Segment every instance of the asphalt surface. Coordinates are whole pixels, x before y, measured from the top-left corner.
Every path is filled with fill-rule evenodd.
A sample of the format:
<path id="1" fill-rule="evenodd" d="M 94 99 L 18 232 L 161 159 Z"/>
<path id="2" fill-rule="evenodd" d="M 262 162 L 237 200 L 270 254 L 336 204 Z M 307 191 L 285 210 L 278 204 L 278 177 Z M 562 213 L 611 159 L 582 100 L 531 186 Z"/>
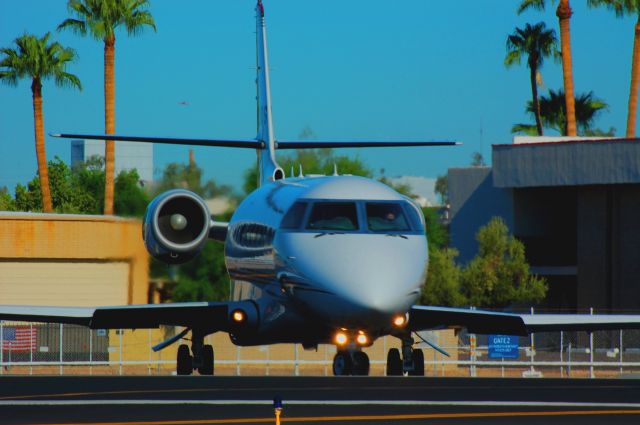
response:
<path id="1" fill-rule="evenodd" d="M 85 377 L 71 376 L 57 377 L 2 376 L 0 380 L 0 424 L 133 424 L 137 425 L 249 423 L 275 423 L 272 401 L 277 396 L 283 400 L 282 423 L 376 424 L 514 424 L 635 424 L 640 423 L 640 379 L 595 380 L 553 379 L 523 379 L 383 377 L 141 377 Z"/>

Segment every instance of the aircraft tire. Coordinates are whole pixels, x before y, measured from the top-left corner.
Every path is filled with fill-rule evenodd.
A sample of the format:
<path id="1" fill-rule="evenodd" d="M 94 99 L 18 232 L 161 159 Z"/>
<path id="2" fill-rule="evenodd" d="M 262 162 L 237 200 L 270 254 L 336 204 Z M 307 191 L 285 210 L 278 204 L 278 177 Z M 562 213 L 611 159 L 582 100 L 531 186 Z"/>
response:
<path id="1" fill-rule="evenodd" d="M 348 352 L 344 351 L 338 351 L 334 357 L 333 362 L 333 372 L 334 376 L 344 376 L 351 375 L 353 368 L 353 362 Z"/>
<path id="2" fill-rule="evenodd" d="M 368 376 L 370 368 L 370 362 L 369 358 L 367 354 L 361 351 L 357 351 L 353 353 L 353 365 L 352 374 L 362 376 Z"/>
<path id="3" fill-rule="evenodd" d="M 185 344 L 183 344 L 178 347 L 177 358 L 177 366 L 176 371 L 177 375 L 191 375 L 193 371 L 193 359 L 190 354 L 189 347 Z"/>
<path id="4" fill-rule="evenodd" d="M 210 375 L 208 376 L 214 375 L 214 351 L 212 345 L 204 345 L 202 351 L 202 357 L 203 365 L 197 369 L 201 375 Z"/>
<path id="5" fill-rule="evenodd" d="M 412 359 L 414 370 L 409 373 L 409 375 L 414 376 L 424 376 L 425 373 L 424 368 L 424 354 L 422 349 L 414 349 L 412 352 Z"/>
<path id="6" fill-rule="evenodd" d="M 397 348 L 393 348 L 388 351 L 387 362 L 387 376 L 403 376 L 403 363 L 400 354 L 399 350 Z"/>

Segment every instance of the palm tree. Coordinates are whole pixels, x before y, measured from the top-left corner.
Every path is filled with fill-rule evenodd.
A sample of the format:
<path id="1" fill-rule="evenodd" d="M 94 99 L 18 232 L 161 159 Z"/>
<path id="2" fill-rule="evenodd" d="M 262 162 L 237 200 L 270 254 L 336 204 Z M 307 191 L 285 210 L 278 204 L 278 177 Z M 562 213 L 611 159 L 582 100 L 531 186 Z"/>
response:
<path id="1" fill-rule="evenodd" d="M 549 96 L 541 96 L 539 102 L 542 121 L 544 127 L 556 130 L 562 135 L 567 135 L 566 105 L 564 92 L 561 89 L 557 91 L 549 90 Z M 575 105 L 577 128 L 580 134 L 588 134 L 597 133 L 593 126 L 595 120 L 601 111 L 608 109 L 608 104 L 601 99 L 595 97 L 593 92 L 579 94 L 575 99 Z M 529 124 L 517 124 L 512 127 L 512 133 L 516 133 L 520 132 L 531 135 L 535 133 L 536 126 Z M 532 101 L 528 101 L 526 111 L 533 115 L 536 113 Z"/>
<path id="2" fill-rule="evenodd" d="M 556 15 L 559 20 L 561 43 L 561 49 L 562 61 L 566 108 L 567 114 L 567 136 L 577 136 L 574 90 L 572 71 L 572 59 L 570 41 L 570 20 L 572 13 L 569 0 L 560 0 L 556 11 Z M 541 10 L 545 10 L 546 0 L 522 0 L 522 1 L 516 12 L 519 14 L 530 8 Z"/>
<path id="3" fill-rule="evenodd" d="M 129 35 L 137 35 L 143 30 L 144 26 L 149 26 L 156 30 L 154 19 L 149 11 L 145 9 L 150 3 L 146 0 L 68 0 L 68 8 L 76 18 L 68 18 L 58 26 L 58 30 L 69 28 L 73 31 L 83 36 L 89 34 L 96 39 L 104 41 L 104 88 L 105 110 L 105 134 L 115 134 L 115 86 L 114 67 L 115 55 L 116 29 L 123 24 Z M 115 150 L 115 141 L 105 141 L 105 199 L 104 214 L 113 214 Z"/>
<path id="4" fill-rule="evenodd" d="M 81 89 L 81 83 L 77 76 L 66 72 L 66 65 L 75 59 L 75 53 L 72 49 L 64 47 L 57 42 L 49 43 L 50 33 L 46 33 L 43 37 L 39 38 L 34 35 L 26 34 L 16 39 L 17 50 L 10 48 L 1 48 L 0 52 L 5 56 L 0 60 L 0 81 L 15 86 L 20 79 L 31 78 L 31 87 L 33 104 L 36 152 L 43 207 L 43 211 L 48 213 L 53 211 L 50 191 L 44 139 L 44 121 L 42 109 L 42 81 L 53 77 L 56 85 L 61 87 L 70 86 Z"/>
<path id="5" fill-rule="evenodd" d="M 526 24 L 524 29 L 519 28 L 515 28 L 514 33 L 508 36 L 506 44 L 507 50 L 507 54 L 505 58 L 505 65 L 509 67 L 515 64 L 520 64 L 523 55 L 528 55 L 527 64 L 530 70 L 530 80 L 532 96 L 532 102 L 535 112 L 536 126 L 538 135 L 543 135 L 543 128 L 540 113 L 540 107 L 538 99 L 537 80 L 538 71 L 542 67 L 544 58 L 551 56 L 558 57 L 557 42 L 554 30 L 547 30 L 544 23 L 541 22 L 534 25 Z"/>
<path id="6" fill-rule="evenodd" d="M 615 12 L 616 16 L 620 17 L 632 15 L 637 17 L 634 34 L 634 43 L 632 57 L 631 79 L 629 95 L 626 137 L 631 138 L 635 137 L 635 133 L 638 101 L 638 91 L 640 83 L 640 0 L 588 0 L 589 7 L 594 7 L 605 6 Z"/>

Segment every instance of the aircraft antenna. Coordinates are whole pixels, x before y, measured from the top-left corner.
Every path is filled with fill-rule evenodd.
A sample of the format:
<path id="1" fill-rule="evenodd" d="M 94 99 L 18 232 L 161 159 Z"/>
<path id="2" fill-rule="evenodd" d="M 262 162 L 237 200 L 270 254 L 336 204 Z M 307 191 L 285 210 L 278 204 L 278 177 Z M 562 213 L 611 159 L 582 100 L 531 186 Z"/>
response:
<path id="1" fill-rule="evenodd" d="M 303 172 L 302 164 L 299 164 L 299 176 L 297 177 L 302 178 L 304 177 Z"/>
<path id="2" fill-rule="evenodd" d="M 339 176 L 338 172 L 337 163 L 334 162 L 333 172 L 333 176 Z"/>
<path id="3" fill-rule="evenodd" d="M 295 177 L 294 170 L 294 166 L 292 165 L 291 164 L 290 173 L 291 178 L 294 178 Z"/>

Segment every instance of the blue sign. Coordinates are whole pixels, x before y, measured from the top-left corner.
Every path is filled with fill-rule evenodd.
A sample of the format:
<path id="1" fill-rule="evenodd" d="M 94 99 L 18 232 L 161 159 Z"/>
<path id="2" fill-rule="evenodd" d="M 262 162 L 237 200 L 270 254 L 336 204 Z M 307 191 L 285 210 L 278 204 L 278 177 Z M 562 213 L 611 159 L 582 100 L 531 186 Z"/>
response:
<path id="1" fill-rule="evenodd" d="M 517 359 L 519 356 L 519 339 L 517 336 L 503 335 L 488 335 L 488 344 L 489 358 L 504 358 Z"/>

